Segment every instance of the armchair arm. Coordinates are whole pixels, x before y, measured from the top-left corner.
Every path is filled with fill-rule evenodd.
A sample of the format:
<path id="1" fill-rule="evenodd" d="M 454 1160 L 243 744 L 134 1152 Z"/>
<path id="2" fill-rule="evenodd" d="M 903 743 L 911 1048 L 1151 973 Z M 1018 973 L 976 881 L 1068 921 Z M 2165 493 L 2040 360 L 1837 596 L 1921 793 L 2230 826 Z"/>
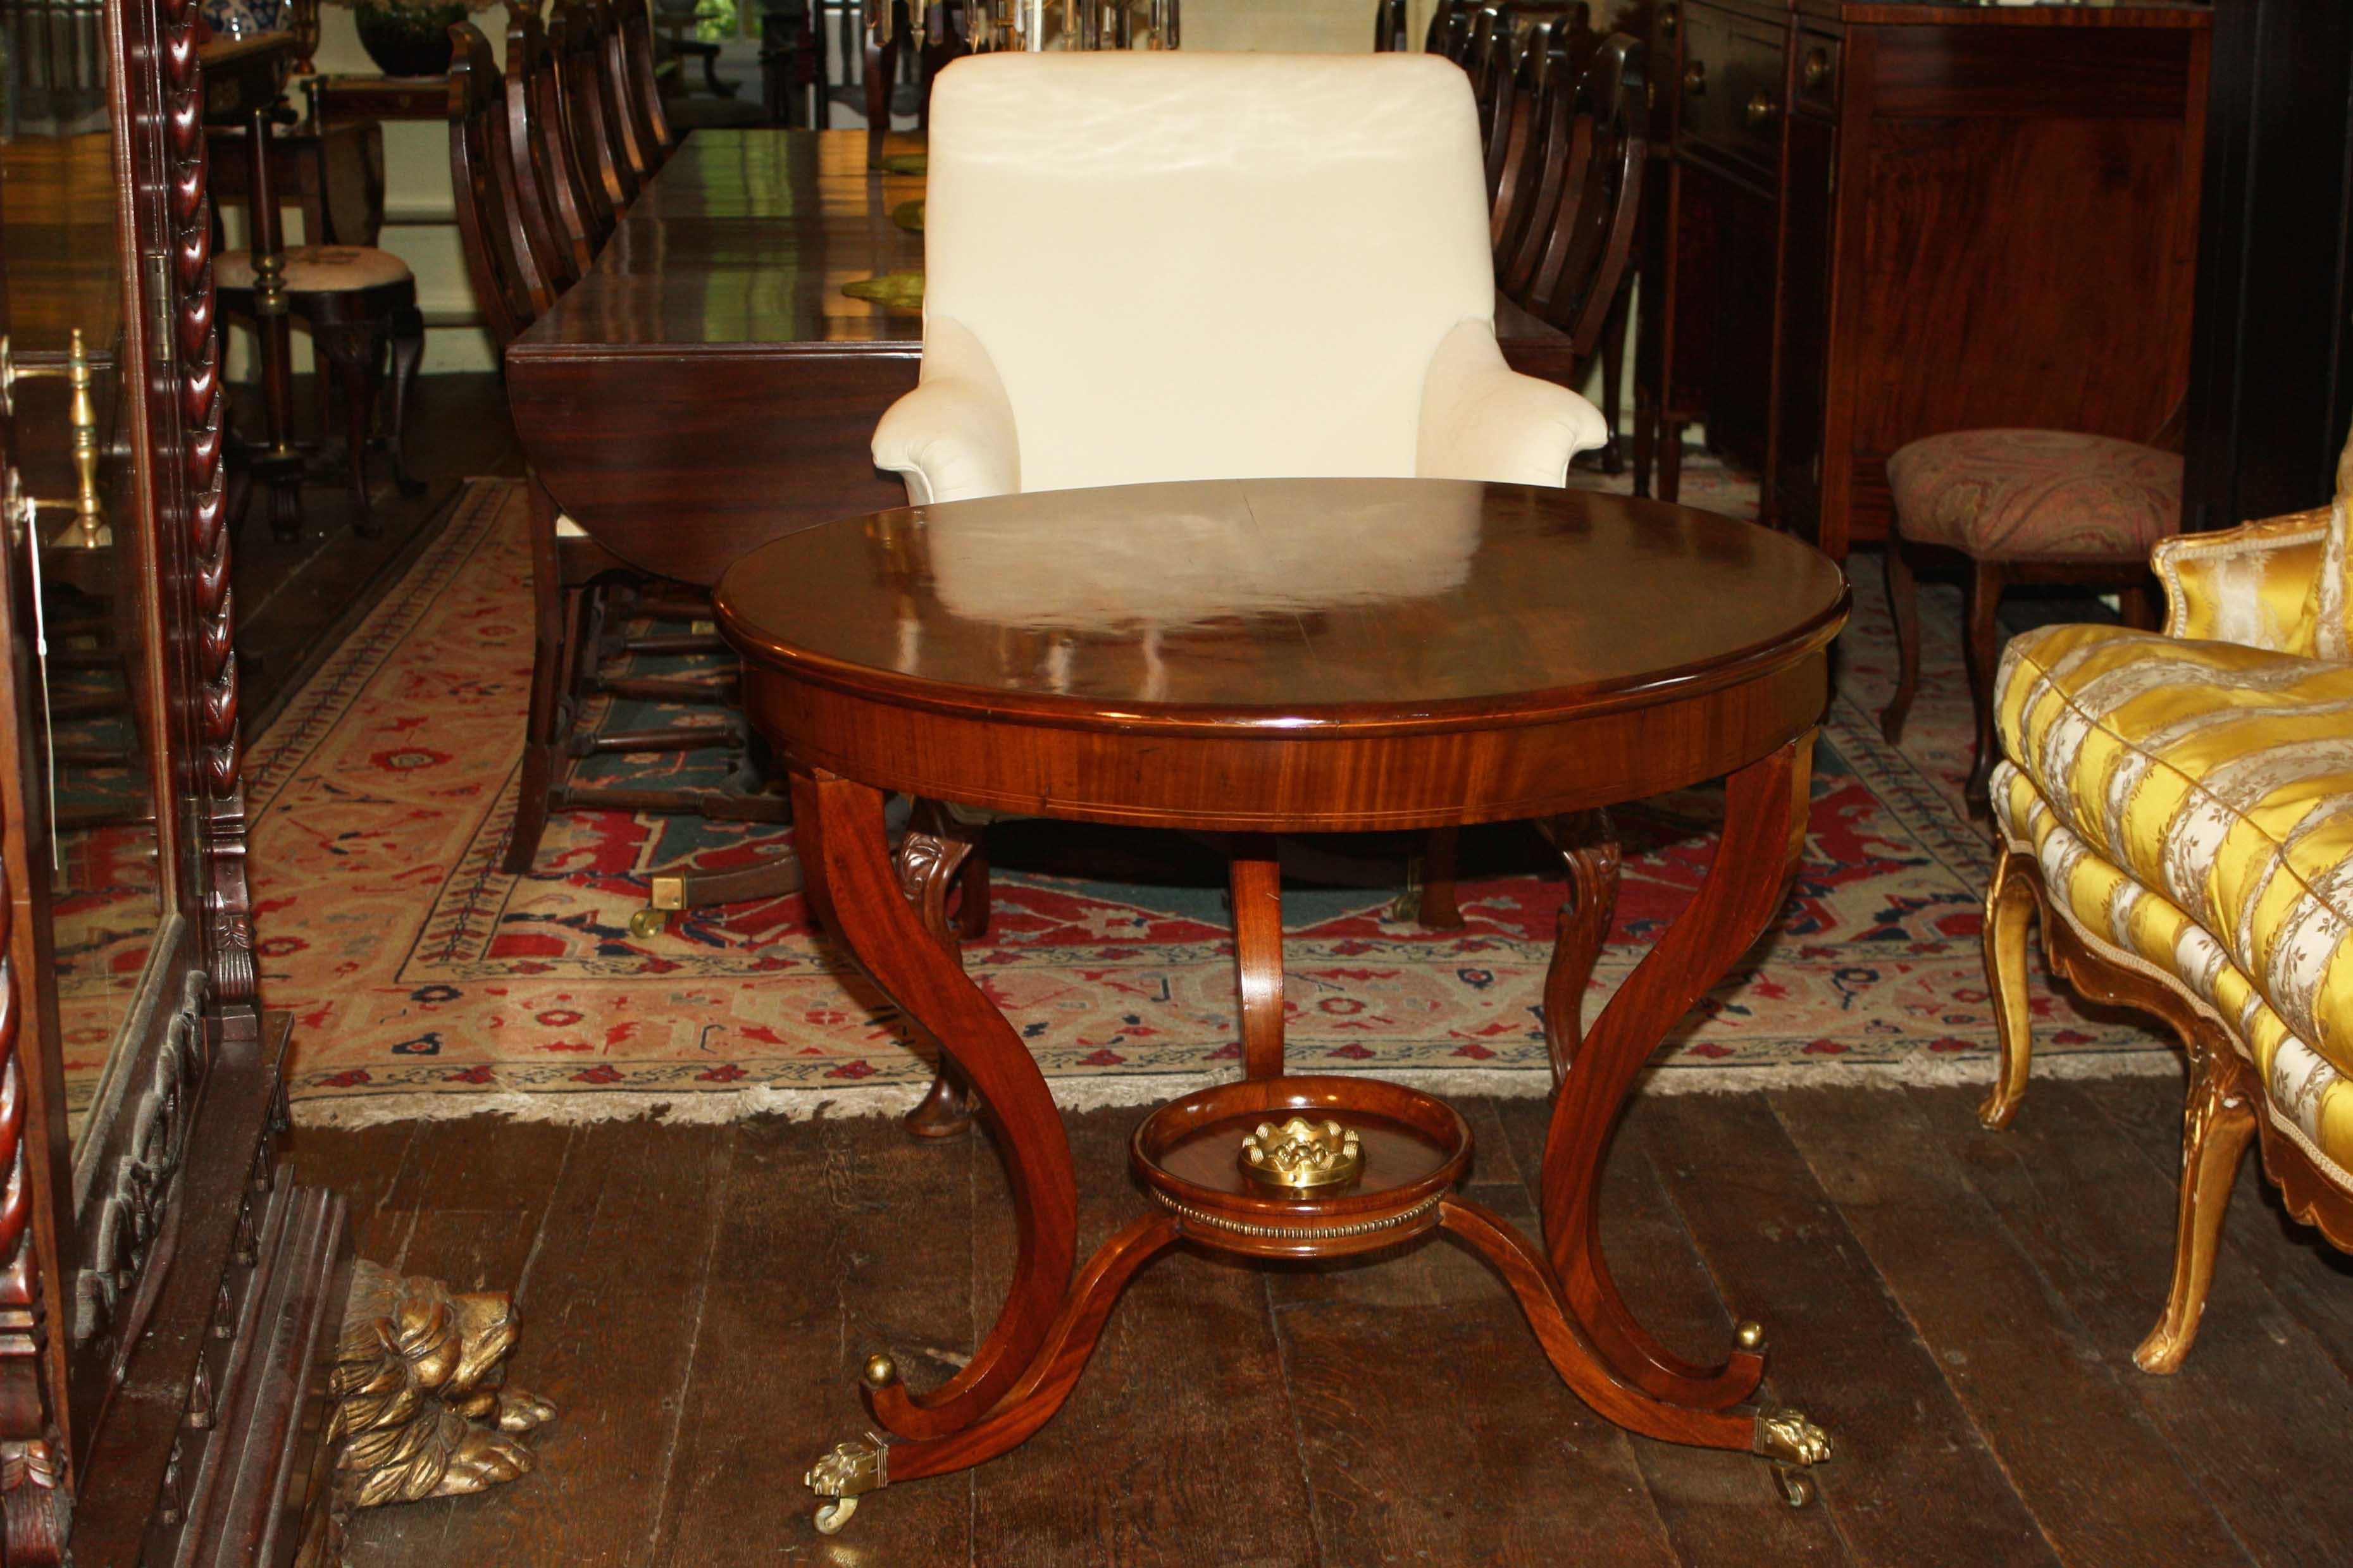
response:
<path id="1" fill-rule="evenodd" d="M 895 402 L 878 425 L 871 448 L 876 467 L 902 476 L 912 505 L 1012 493 L 1020 489 L 1019 455 L 1014 415 L 1002 382 L 986 349 L 970 331 L 950 317 L 926 319 L 923 354 L 918 388 Z"/>
<path id="2" fill-rule="evenodd" d="M 2152 564 L 2163 585 L 2168 603 L 2167 635 L 2190 639 L 2228 641 L 2270 651 L 2313 657 L 2319 652 L 2316 590 L 2322 574 L 2332 509 L 2322 508 L 2249 523 L 2230 531 L 2177 536 L 2159 542 L 2152 551 Z"/>
<path id="3" fill-rule="evenodd" d="M 1440 343 L 1427 374 L 1420 410 L 1416 471 L 1420 476 L 1562 487 L 1573 455 L 1606 445 L 1609 429 L 1599 412 L 1582 397 L 1558 385 L 1513 372 L 1504 362 L 1490 321 L 1473 319 L 1459 323 Z"/>

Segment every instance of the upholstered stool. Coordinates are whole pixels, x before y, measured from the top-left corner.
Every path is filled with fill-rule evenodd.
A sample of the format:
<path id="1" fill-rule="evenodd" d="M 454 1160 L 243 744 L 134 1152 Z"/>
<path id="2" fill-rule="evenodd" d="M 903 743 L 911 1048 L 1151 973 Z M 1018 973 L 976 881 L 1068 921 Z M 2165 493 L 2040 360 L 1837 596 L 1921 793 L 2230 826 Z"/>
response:
<path id="1" fill-rule="evenodd" d="M 1996 750 L 1991 697 L 2001 643 L 1996 615 L 2003 591 L 2012 584 L 2054 584 L 2119 591 L 2126 624 L 2154 629 L 2147 561 L 2152 545 L 2179 531 L 2182 459 L 2173 453 L 2120 439 L 2052 430 L 1984 429 L 1939 435 L 1905 445 L 1887 460 L 1895 516 L 1885 554 L 1887 592 L 1900 650 L 1898 686 L 1882 715 L 1883 733 L 1896 741 L 1917 685 L 1918 637 L 1915 571 L 1924 569 L 1959 574 L 1965 590 L 1966 658 L 1976 714 L 1975 754 L 1965 794 L 1972 807 L 1983 808 Z"/>
<path id="2" fill-rule="evenodd" d="M 412 273 L 405 262 L 388 251 L 368 247 L 304 246 L 284 251 L 286 311 L 307 325 L 314 342 L 335 366 L 346 413 L 358 532 L 374 535 L 366 471 L 366 454 L 373 425 L 377 374 L 386 349 L 390 351 L 392 405 L 387 416 L 388 447 L 396 482 L 406 489 L 401 447 L 406 401 L 423 353 L 424 329 Z M 252 320 L 256 307 L 256 273 L 251 251 L 219 254 L 214 263 L 216 288 L 222 312 Z"/>

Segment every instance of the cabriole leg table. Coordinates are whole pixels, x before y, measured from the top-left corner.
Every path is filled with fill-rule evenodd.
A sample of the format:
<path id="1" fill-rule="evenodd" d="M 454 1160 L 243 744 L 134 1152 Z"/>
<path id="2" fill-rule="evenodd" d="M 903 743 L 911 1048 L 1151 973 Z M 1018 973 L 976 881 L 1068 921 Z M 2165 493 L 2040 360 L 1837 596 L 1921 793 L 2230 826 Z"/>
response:
<path id="1" fill-rule="evenodd" d="M 1266 1260 L 1342 1258 L 1444 1230 L 1487 1259 L 1516 1298 L 1557 1374 L 1595 1411 L 1643 1436 L 1767 1457 L 1797 1502 L 1830 1444 L 1802 1413 L 1752 1404 L 1765 1368 L 1764 1331 L 1744 1322 L 1724 1361 L 1696 1365 L 1661 1345 L 1620 1295 L 1599 1241 L 1598 1196 L 1605 1151 L 1632 1082 L 1661 1040 L 1762 934 L 1782 904 L 1803 848 L 1814 727 L 1827 695 L 1827 643 L 1845 616 L 1844 581 L 1813 551 L 1747 525 L 1617 498 L 1425 482 L 1258 481 L 1012 497 L 854 520 L 778 540 L 732 568 L 717 595 L 721 624 L 745 655 L 747 707 L 792 766 L 797 844 L 816 915 L 971 1093 L 1006 1164 L 1018 1226 L 1018 1254 L 1005 1305 L 967 1365 L 935 1388 L 911 1390 L 886 1346 L 868 1357 L 862 1381 L 875 1431 L 837 1446 L 808 1470 L 822 1531 L 839 1530 L 869 1491 L 975 1466 L 1019 1446 L 1062 1406 L 1129 1280 L 1176 1242 Z M 1137 1127 L 1130 1149 L 1139 1214 L 1082 1263 L 1071 1147 L 1044 1078 L 1021 1037 L 964 971 L 945 893 L 969 846 L 934 815 L 891 849 L 883 823 L 887 791 L 1004 811 L 1230 833 L 1243 1077 L 1162 1104 Z M 1541 1168 L 1542 1236 L 1530 1237 L 1453 1191 L 1471 1157 L 1470 1130 L 1448 1105 L 1415 1089 L 1365 1077 L 1288 1073 L 1283 1058 L 1281 896 L 1271 834 L 1442 826 L 1520 817 L 1546 823 L 1573 874 L 1545 1011 L 1556 1085 Z M 1341 533 L 1378 561 L 1429 544 L 1424 510 L 1477 516 L 1469 564 L 1411 578 L 1457 584 L 1428 627 L 1411 624 L 1426 593 L 1302 616 L 1286 607 L 1242 653 L 1214 636 L 1145 638 L 1134 606 L 1152 594 L 1124 581 L 1114 626 L 1055 646 L 1039 573 L 1004 613 L 1030 640 L 1003 637 L 983 583 L 952 580 L 953 526 L 971 515 L 999 560 L 1031 525 L 1051 540 L 1058 570 L 1084 578 L 1089 530 L 1071 526 L 1071 509 L 1124 509 L 1119 571 L 1130 574 L 1157 505 L 1193 523 L 1230 514 L 1242 536 L 1277 517 L 1337 517 Z M 1579 1038 L 1575 1002 L 1609 922 L 1594 900 L 1615 872 L 1603 807 L 1714 777 L 1725 778 L 1725 827 L 1704 882 Z M 1525 634 L 1495 654 L 1424 657 L 1463 614 Z M 1214 587 L 1218 628 L 1250 624 L 1248 571 Z M 1398 694 L 1385 702 L 1341 701 L 1317 687 L 1336 663 L 1345 681 Z M 876 586 L 873 627 L 860 619 L 859 584 Z"/>

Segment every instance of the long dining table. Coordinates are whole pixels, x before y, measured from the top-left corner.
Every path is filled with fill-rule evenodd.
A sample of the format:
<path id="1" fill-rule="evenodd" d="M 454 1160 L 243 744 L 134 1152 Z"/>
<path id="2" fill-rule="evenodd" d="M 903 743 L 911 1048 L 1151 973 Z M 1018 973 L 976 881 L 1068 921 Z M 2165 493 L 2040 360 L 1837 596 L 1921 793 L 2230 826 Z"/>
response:
<path id="1" fill-rule="evenodd" d="M 508 349 L 505 364 L 512 414 L 524 452 L 555 504 L 614 555 L 648 573 L 705 585 L 749 549 L 805 527 L 903 503 L 900 481 L 872 468 L 870 437 L 883 411 L 918 381 L 922 318 L 845 295 L 847 282 L 922 268 L 923 236 L 893 217 L 925 194 L 923 174 L 870 173 L 862 131 L 698 129 L 681 143 L 625 215 L 589 271 Z M 1565 382 L 1575 369 L 1567 337 L 1498 297 L 1497 330 L 1506 359 L 1521 372 Z M 920 140 L 894 135 L 885 145 L 885 163 L 922 153 Z M 1055 268 L 1084 261 L 1040 254 L 1038 287 L 1050 289 Z"/>

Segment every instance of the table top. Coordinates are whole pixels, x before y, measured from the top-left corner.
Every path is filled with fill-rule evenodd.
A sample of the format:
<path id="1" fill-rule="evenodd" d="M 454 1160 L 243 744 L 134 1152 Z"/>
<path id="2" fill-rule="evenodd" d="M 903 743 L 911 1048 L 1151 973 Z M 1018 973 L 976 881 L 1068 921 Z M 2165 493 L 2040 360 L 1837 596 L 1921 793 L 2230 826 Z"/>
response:
<path id="1" fill-rule="evenodd" d="M 592 268 L 509 349 L 510 362 L 747 348 L 915 354 L 921 351 L 921 315 L 890 310 L 842 294 L 844 283 L 923 265 L 923 237 L 892 222 L 893 210 L 925 195 L 925 176 L 869 173 L 863 131 L 817 132 L 752 127 L 699 129 L 686 138 L 626 214 Z M 1508 350 L 1566 337 L 1498 298 L 1497 329 Z M 886 142 L 885 155 L 919 153 L 921 139 L 895 133 Z"/>
<path id="2" fill-rule="evenodd" d="M 904 509 L 813 527 L 762 545 L 728 570 L 716 592 L 721 624 L 752 666 L 897 703 L 1081 728 L 1301 736 L 1331 727 L 1357 736 L 1524 723 L 1682 699 L 1791 664 L 1823 647 L 1844 621 L 1848 590 L 1839 567 L 1809 546 L 1756 525 L 1676 506 L 1593 492 L 1426 479 L 1271 479 L 1166 484 L 1030 494 Z"/>

